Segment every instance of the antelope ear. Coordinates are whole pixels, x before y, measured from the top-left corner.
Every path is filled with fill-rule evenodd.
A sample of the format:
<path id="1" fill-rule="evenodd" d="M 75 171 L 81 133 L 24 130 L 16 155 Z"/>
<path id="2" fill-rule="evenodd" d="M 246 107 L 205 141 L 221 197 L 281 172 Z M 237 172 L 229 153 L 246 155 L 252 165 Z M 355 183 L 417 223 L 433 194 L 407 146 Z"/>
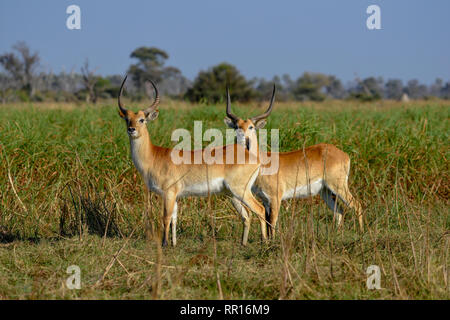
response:
<path id="1" fill-rule="evenodd" d="M 229 127 L 229 128 L 236 129 L 237 127 L 235 122 L 231 119 L 227 117 L 225 117 L 224 120 L 225 125 Z"/>
<path id="2" fill-rule="evenodd" d="M 123 119 L 127 118 L 126 117 L 126 116 L 119 108 L 118 112 L 119 116 Z"/>
<path id="3" fill-rule="evenodd" d="M 256 130 L 257 129 L 261 129 L 264 128 L 267 122 L 265 119 L 263 119 L 258 121 L 257 121 L 255 125 Z"/>
<path id="4" fill-rule="evenodd" d="M 152 121 L 156 119 L 157 118 L 159 114 L 159 110 L 154 110 L 152 111 L 148 114 L 146 118 L 147 118 L 148 121 Z"/>

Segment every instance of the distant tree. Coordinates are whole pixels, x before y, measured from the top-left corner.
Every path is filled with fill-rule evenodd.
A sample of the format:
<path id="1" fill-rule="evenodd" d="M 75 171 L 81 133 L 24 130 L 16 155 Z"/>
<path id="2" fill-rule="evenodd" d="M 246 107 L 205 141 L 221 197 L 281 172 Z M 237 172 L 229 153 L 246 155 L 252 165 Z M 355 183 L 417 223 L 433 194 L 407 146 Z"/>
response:
<path id="1" fill-rule="evenodd" d="M 89 62 L 87 58 L 84 64 L 81 68 L 81 72 L 83 80 L 83 84 L 86 91 L 86 102 L 89 103 L 91 102 L 95 104 L 97 101 L 97 92 L 95 89 L 96 85 L 98 81 L 99 77 L 95 75 L 95 70 L 91 70 L 89 66 Z"/>
<path id="2" fill-rule="evenodd" d="M 55 80 L 55 75 L 51 72 L 52 71 L 48 72 L 41 71 L 40 73 L 36 74 L 35 78 L 34 85 L 37 91 L 47 91 L 51 89 L 52 85 Z"/>
<path id="3" fill-rule="evenodd" d="M 386 98 L 391 99 L 400 100 L 403 94 L 403 85 L 402 80 L 398 79 L 391 79 L 386 82 L 385 87 L 385 94 Z"/>
<path id="4" fill-rule="evenodd" d="M 323 101 L 326 97 L 324 91 L 326 86 L 329 85 L 329 80 L 328 76 L 320 73 L 313 73 L 305 72 L 302 76 L 297 79 L 295 87 L 293 90 L 294 97 L 298 100 L 304 100 Z"/>
<path id="5" fill-rule="evenodd" d="M 138 60 L 137 63 L 130 66 L 128 72 L 132 77 L 134 84 L 134 89 L 133 86 L 128 86 L 129 92 L 134 92 L 133 98 L 138 100 L 145 97 L 144 93 L 146 89 L 145 82 L 151 80 L 157 83 L 160 93 L 174 97 L 180 97 L 184 95 L 190 83 L 182 74 L 178 68 L 171 66 L 165 66 L 165 63 L 169 56 L 165 51 L 155 47 L 139 47 L 131 53 L 130 57 Z"/>
<path id="6" fill-rule="evenodd" d="M 284 74 L 281 78 L 277 75 L 273 77 L 271 81 L 269 81 L 263 78 L 255 78 L 250 82 L 254 83 L 254 87 L 256 94 L 256 98 L 260 101 L 265 101 L 271 96 L 274 84 L 276 87 L 276 101 L 286 101 L 292 98 L 292 90 L 295 86 L 295 82 L 291 79 L 289 75 Z"/>
<path id="7" fill-rule="evenodd" d="M 60 74 L 56 75 L 54 83 L 52 84 L 52 88 L 57 91 L 62 91 L 67 92 L 74 93 L 78 91 L 83 88 L 84 88 L 83 82 L 83 78 L 81 74 L 77 73 L 73 70 L 71 70 L 69 74 L 67 72 L 63 70 Z"/>
<path id="8" fill-rule="evenodd" d="M 254 96 L 254 92 L 249 81 L 247 81 L 243 75 L 242 76 L 236 67 L 227 63 L 222 63 L 205 71 L 201 71 L 197 76 L 192 86 L 186 93 L 185 97 L 190 100 L 198 102 L 202 100 L 209 103 L 216 103 L 224 99 L 227 85 L 229 86 L 231 99 L 234 101 L 248 101 Z"/>
<path id="9" fill-rule="evenodd" d="M 437 97 L 441 97 L 442 90 L 444 86 L 443 80 L 439 78 L 437 78 L 434 83 L 430 86 L 429 90 L 429 94 L 432 96 Z"/>
<path id="10" fill-rule="evenodd" d="M 357 82 L 356 88 L 351 89 L 350 97 L 364 101 L 369 101 L 378 100 L 383 97 L 383 80 L 381 77 L 377 78 L 373 77 L 369 77 L 361 81 L 357 76 L 356 79 L 356 84 Z"/>
<path id="11" fill-rule="evenodd" d="M 262 101 L 266 99 L 272 93 L 273 87 L 275 84 L 277 91 L 276 97 L 277 101 L 283 100 L 281 96 L 284 89 L 278 76 L 274 76 L 272 80 L 273 81 L 269 81 L 264 78 L 254 78 L 250 81 L 254 84 L 255 96 L 255 97 L 258 101 Z"/>
<path id="12" fill-rule="evenodd" d="M 105 99 L 118 96 L 119 87 L 113 87 L 110 80 L 107 78 L 102 77 L 98 76 L 95 84 L 94 89 L 96 99 Z"/>
<path id="13" fill-rule="evenodd" d="M 12 47 L 18 54 L 17 56 L 14 52 L 7 53 L 0 56 L 0 63 L 3 67 L 12 77 L 20 86 L 20 89 L 24 90 L 29 96 L 34 96 L 34 89 L 33 82 L 35 71 L 39 64 L 40 58 L 37 52 L 31 54 L 29 47 L 23 42 L 19 42 Z"/>
<path id="14" fill-rule="evenodd" d="M 272 81 L 277 86 L 277 90 L 276 97 L 277 101 L 286 101 L 292 99 L 293 99 L 292 93 L 291 91 L 294 84 L 292 80 L 289 75 L 285 74 L 281 76 L 281 78 L 277 76 L 275 76 Z M 267 93 L 264 99 L 266 100 L 267 98 L 271 96 L 271 92 L 270 92 L 268 93 Z"/>
<path id="15" fill-rule="evenodd" d="M 345 97 L 347 93 L 340 79 L 339 79 L 333 75 L 332 75 L 328 77 L 328 83 L 326 86 L 326 92 L 329 97 L 336 99 L 341 99 Z"/>
<path id="16" fill-rule="evenodd" d="M 441 91 L 440 96 L 442 99 L 450 99 L 450 80 L 449 82 L 445 82 L 447 83 L 442 87 Z"/>
<path id="17" fill-rule="evenodd" d="M 113 98 L 117 98 L 119 92 L 120 86 L 123 80 L 123 75 L 110 75 L 105 77 L 108 81 L 109 82 L 109 86 L 105 89 L 105 91 L 109 96 Z M 133 82 L 131 80 L 128 86 L 128 82 L 127 84 L 127 91 L 133 86 Z"/>
<path id="18" fill-rule="evenodd" d="M 181 98 L 185 94 L 187 90 L 190 85 L 190 81 L 182 75 L 181 71 L 177 68 L 168 66 L 164 70 L 162 83 L 159 86 L 161 93 L 172 97 L 173 98 Z"/>
<path id="19" fill-rule="evenodd" d="M 369 77 L 363 80 L 363 82 L 364 86 L 368 89 L 370 93 L 374 98 L 375 99 L 381 99 L 383 96 L 383 79 L 380 77 L 377 78 L 373 77 Z"/>
<path id="20" fill-rule="evenodd" d="M 144 83 L 150 79 L 151 80 L 157 82 L 161 82 L 165 71 L 164 65 L 165 61 L 170 57 L 165 51 L 155 47 L 140 47 L 135 50 L 131 53 L 130 57 L 138 60 L 137 64 L 132 64 L 129 68 L 128 74 L 131 74 L 133 79 L 136 83 L 137 87 L 141 89 L 145 87 Z"/>
<path id="21" fill-rule="evenodd" d="M 285 91 L 289 96 L 292 96 L 292 93 L 295 87 L 296 82 L 291 78 L 289 74 L 283 74 L 282 77 L 282 79 Z"/>
<path id="22" fill-rule="evenodd" d="M 413 79 L 413 80 L 408 81 L 407 86 L 405 89 L 405 91 L 411 99 L 419 99 L 423 98 L 427 95 L 428 91 L 426 86 L 422 84 L 421 85 L 417 79 Z"/>
<path id="23" fill-rule="evenodd" d="M 113 86 L 109 78 L 94 75 L 94 71 L 90 70 L 87 61 L 82 68 L 82 76 L 84 89 L 79 90 L 76 94 L 79 100 L 84 99 L 87 103 L 91 103 L 96 104 L 99 99 L 107 99 L 113 97 L 117 97 L 119 90 L 119 86 Z"/>
<path id="24" fill-rule="evenodd" d="M 6 75 L 2 73 L 0 73 L 0 100 L 2 104 L 6 103 L 14 98 L 15 94 L 13 89 L 11 89 L 15 86 L 12 84 L 12 79 Z"/>

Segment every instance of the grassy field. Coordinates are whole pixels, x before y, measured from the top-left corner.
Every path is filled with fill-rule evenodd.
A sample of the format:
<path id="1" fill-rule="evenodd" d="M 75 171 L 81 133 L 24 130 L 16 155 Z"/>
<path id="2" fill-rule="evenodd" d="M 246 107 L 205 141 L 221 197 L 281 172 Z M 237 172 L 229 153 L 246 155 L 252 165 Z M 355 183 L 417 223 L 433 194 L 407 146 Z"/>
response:
<path id="1" fill-rule="evenodd" d="M 254 217 L 247 248 L 240 245 L 242 224 L 225 196 L 183 199 L 179 202 L 178 246 L 161 249 L 154 237 L 158 229 L 161 204 L 157 195 L 148 195 L 129 155 L 129 144 L 123 121 L 118 116 L 115 101 L 98 106 L 45 104 L 0 106 L 0 299 L 335 299 L 449 299 L 449 253 L 450 231 L 449 198 L 449 102 L 437 100 L 403 103 L 385 101 L 361 104 L 356 102 L 332 101 L 321 103 L 277 103 L 266 128 L 280 128 L 280 151 L 293 150 L 321 142 L 334 144 L 349 154 L 352 160 L 349 184 L 352 193 L 363 203 L 366 227 L 364 233 L 359 233 L 353 211 L 346 212 L 343 230 L 334 230 L 332 214 L 318 198 L 285 201 L 282 205 L 277 238 L 267 244 L 260 244 L 259 222 Z M 159 118 L 148 126 L 153 144 L 172 147 L 171 130 L 181 127 L 193 131 L 194 120 L 204 120 L 203 129 L 216 127 L 224 130 L 224 106 L 195 106 L 162 101 Z M 68 290 L 66 268 L 77 264 L 81 269 L 81 290 Z M 368 290 L 366 268 L 377 264 L 381 269 L 381 290 Z M 235 106 L 236 114 L 249 115 L 261 112 L 263 105 Z"/>

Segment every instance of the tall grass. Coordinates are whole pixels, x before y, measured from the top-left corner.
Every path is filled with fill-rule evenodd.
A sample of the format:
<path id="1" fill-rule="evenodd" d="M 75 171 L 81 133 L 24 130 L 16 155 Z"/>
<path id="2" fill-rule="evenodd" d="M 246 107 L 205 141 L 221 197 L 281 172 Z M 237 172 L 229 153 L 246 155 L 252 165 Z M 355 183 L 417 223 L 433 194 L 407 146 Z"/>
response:
<path id="1" fill-rule="evenodd" d="M 213 196 L 209 199 L 187 198 L 179 202 L 178 247 L 160 250 L 157 231 L 161 205 L 157 196 L 147 194 L 129 156 L 129 144 L 124 125 L 113 103 L 97 107 L 68 105 L 7 105 L 0 108 L 0 298 L 236 298 L 285 299 L 322 298 L 343 299 L 348 298 L 449 299 L 448 254 L 450 240 L 448 142 L 450 104 L 442 101 L 409 103 L 381 102 L 362 104 L 330 101 L 320 104 L 277 103 L 266 128 L 280 128 L 280 151 L 287 151 L 322 142 L 332 143 L 349 154 L 352 161 L 349 184 L 352 192 L 363 204 L 366 228 L 364 233 L 357 232 L 357 222 L 352 211 L 346 211 L 343 230 L 335 230 L 331 213 L 318 198 L 282 202 L 277 238 L 264 246 L 260 244 L 257 223 L 252 226 L 249 245 L 244 248 L 238 245 L 242 226 L 226 196 Z M 193 106 L 186 104 L 169 103 L 162 108 L 158 119 L 148 125 L 153 144 L 173 147 L 170 136 L 173 129 L 182 127 L 192 132 L 195 120 L 203 120 L 203 129 L 215 127 L 225 131 L 223 106 Z M 78 291 L 67 289 L 64 284 L 66 278 L 65 267 L 78 264 L 83 272 L 83 288 Z M 378 264 L 382 273 L 382 290 L 368 290 L 366 286 L 366 268 Z M 250 115 L 260 112 L 264 106 L 250 105 L 239 108 L 239 114 Z"/>

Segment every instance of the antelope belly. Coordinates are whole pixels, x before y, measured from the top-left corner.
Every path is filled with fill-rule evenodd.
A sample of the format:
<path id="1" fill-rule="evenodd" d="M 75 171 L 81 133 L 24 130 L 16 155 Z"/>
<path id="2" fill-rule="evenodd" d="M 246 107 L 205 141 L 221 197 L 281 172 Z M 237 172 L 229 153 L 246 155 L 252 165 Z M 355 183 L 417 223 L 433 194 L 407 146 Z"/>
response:
<path id="1" fill-rule="evenodd" d="M 282 198 L 283 200 L 293 198 L 304 198 L 317 195 L 319 193 L 323 186 L 323 181 L 324 180 L 320 179 L 313 182 L 309 185 L 309 189 L 307 185 L 301 186 L 297 186 L 295 189 L 295 195 L 294 192 L 294 188 L 293 188 L 289 190 L 285 191 Z"/>
<path id="2" fill-rule="evenodd" d="M 208 184 L 205 180 L 205 182 L 198 183 L 190 185 L 185 186 L 185 187 L 179 196 L 181 197 L 192 196 L 207 196 L 209 192 L 209 194 L 217 193 L 222 191 L 224 187 L 224 179 L 222 178 L 215 178 L 217 179 L 210 180 Z"/>

